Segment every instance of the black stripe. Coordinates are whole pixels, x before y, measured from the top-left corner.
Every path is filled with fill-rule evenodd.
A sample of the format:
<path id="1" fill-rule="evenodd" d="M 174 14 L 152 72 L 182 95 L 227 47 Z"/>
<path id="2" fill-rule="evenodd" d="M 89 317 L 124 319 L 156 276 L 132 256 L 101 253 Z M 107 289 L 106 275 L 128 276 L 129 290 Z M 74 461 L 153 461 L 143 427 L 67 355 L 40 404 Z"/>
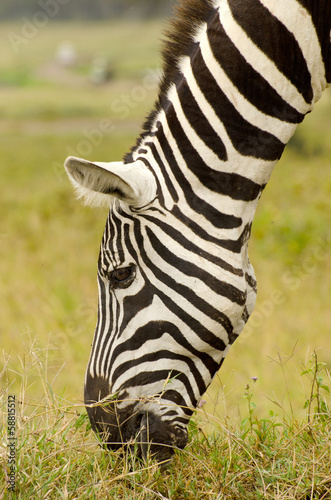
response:
<path id="1" fill-rule="evenodd" d="M 105 228 L 100 251 L 99 264 L 100 274 L 103 275 L 115 268 L 122 265 L 125 260 L 125 252 L 122 243 L 123 242 L 122 231 L 125 233 L 128 229 L 123 224 L 121 218 L 115 212 L 114 207 L 109 213 Z"/>
<path id="2" fill-rule="evenodd" d="M 243 242 L 247 238 L 247 234 L 250 230 L 250 225 L 245 226 L 237 240 L 233 240 L 225 239 L 218 238 L 212 235 L 204 229 L 191 218 L 182 213 L 178 205 L 175 205 L 169 212 L 172 216 L 179 220 L 182 224 L 186 225 L 192 232 L 200 238 L 205 240 L 207 242 L 211 242 L 234 253 L 240 253 L 242 248 Z M 146 219 L 146 212 L 138 214 L 142 217 Z M 242 276 L 242 272 L 238 269 L 239 274 L 238 275 Z M 129 218 L 128 214 L 123 214 Z M 148 207 L 148 211 L 152 210 Z M 158 218 L 158 224 L 160 221 Z"/>
<path id="3" fill-rule="evenodd" d="M 252 277 L 252 276 L 247 273 L 245 275 L 245 279 L 248 285 L 256 292 L 257 292 L 257 283 L 256 279 Z"/>
<path id="4" fill-rule="evenodd" d="M 184 399 L 177 391 L 171 390 L 166 390 L 162 395 L 162 400 L 166 400 L 170 401 L 178 406 L 180 406 L 183 411 L 186 415 L 191 416 L 193 412 L 193 409 L 188 408 L 188 407 Z M 177 421 L 180 422 L 184 422 L 187 426 L 187 420 L 183 420 L 183 419 L 179 417 L 175 419 L 174 418 L 173 422 Z M 196 406 L 197 402 L 196 400 L 192 405 L 194 407 Z"/>
<path id="5" fill-rule="evenodd" d="M 102 347 L 103 357 L 107 360 L 105 372 L 101 374 L 109 379 L 111 371 L 111 368 L 117 356 L 121 351 L 117 347 L 113 350 L 114 341 L 121 336 L 128 324 L 137 313 L 137 304 L 139 304 L 139 311 L 148 308 L 151 304 L 154 296 L 153 287 L 148 286 L 144 286 L 137 294 L 126 296 L 123 303 L 123 308 L 125 312 L 121 323 L 117 329 L 117 335 L 112 338 L 106 353 L 105 351 L 107 343 L 109 340 L 109 334 L 107 335 L 106 340 Z M 127 341 L 129 346 L 131 345 L 131 338 Z M 129 350 L 128 346 L 126 350 Z"/>
<path id="6" fill-rule="evenodd" d="M 154 296 L 154 289 L 149 285 L 149 281 L 144 273 L 140 270 L 145 283 L 141 290 L 137 293 L 133 295 L 130 294 L 126 295 L 123 301 L 123 309 L 125 310 L 125 314 L 122 320 L 119 335 L 122 335 L 128 324 L 137 313 L 137 304 L 139 304 L 139 310 L 147 309 L 152 303 Z M 131 232 L 127 230 L 124 234 L 126 248 L 135 263 L 139 263 L 139 257 L 136 252 L 131 239 Z M 134 216 L 127 216 L 135 225 L 139 223 L 139 228 L 141 232 L 140 222 Z M 123 214 L 124 217 L 127 214 Z"/>
<path id="7" fill-rule="evenodd" d="M 161 158 L 154 143 L 148 143 L 148 145 L 150 145 L 152 155 L 161 171 L 165 181 L 165 183 L 170 194 L 172 198 L 175 203 L 178 203 L 179 199 L 178 193 L 177 192 L 170 178 L 166 167 L 161 159 Z"/>
<path id="8" fill-rule="evenodd" d="M 225 161 L 228 159 L 226 149 L 221 138 L 212 127 L 206 117 L 201 110 L 192 93 L 188 85 L 185 77 L 182 74 L 177 84 L 177 90 L 183 111 L 187 119 L 192 127 L 196 132 L 200 139 L 218 156 L 220 160 Z"/>
<path id="9" fill-rule="evenodd" d="M 185 425 L 187 425 L 189 421 L 189 418 L 185 417 L 181 417 L 177 416 L 177 417 L 171 420 L 171 424 L 174 425 L 176 424 L 174 423 L 181 423 Z M 193 410 L 188 411 L 186 408 L 185 414 L 191 416 L 193 412 Z M 166 391 L 166 394 L 169 401 L 169 391 Z M 164 398 L 165 397 L 161 398 L 164 399 Z"/>
<path id="10" fill-rule="evenodd" d="M 103 264 L 107 267 L 109 263 L 104 261 L 104 255 L 103 248 L 105 248 L 108 244 L 108 242 L 111 238 L 111 228 L 110 230 L 111 222 L 111 212 L 109 212 L 106 222 L 104 231 L 101 243 L 99 258 L 99 266 L 100 268 L 102 263 Z"/>
<path id="11" fill-rule="evenodd" d="M 153 248 L 154 248 L 158 255 L 162 256 L 162 259 L 175 268 L 179 270 L 187 276 L 195 277 L 199 279 L 218 295 L 225 297 L 232 301 L 232 302 L 242 306 L 246 301 L 246 293 L 243 292 L 229 283 L 217 279 L 202 268 L 197 267 L 194 263 L 186 261 L 174 254 L 164 245 L 161 242 L 148 226 L 146 228 L 146 232 Z"/>
<path id="12" fill-rule="evenodd" d="M 129 295 L 125 297 L 122 303 L 122 308 L 126 310 L 120 325 L 118 325 L 118 317 L 112 317 L 112 301 L 116 301 L 118 312 L 120 307 L 114 294 L 109 291 L 110 301 L 110 310 L 108 311 L 110 318 L 110 325 L 107 333 L 105 324 L 106 314 L 105 305 L 106 287 L 109 286 L 108 281 L 104 283 L 101 272 L 98 277 L 100 286 L 99 307 L 101 307 L 100 317 L 98 317 L 97 332 L 100 323 L 100 330 L 101 334 L 99 339 L 95 333 L 94 342 L 98 341 L 96 352 L 98 353 L 102 352 L 102 359 L 108 360 L 112 351 L 114 342 L 116 338 L 121 336 L 127 325 L 135 315 L 137 311 L 137 304 L 140 304 L 141 309 L 149 307 L 153 299 L 153 292 L 150 288 L 145 286 L 137 293 L 133 296 Z M 124 243 L 127 249 L 126 256 L 130 254 L 135 262 L 139 261 L 130 239 L 129 222 L 125 223 L 125 218 L 121 221 L 123 226 Z M 114 331 L 118 334 L 109 340 L 109 335 L 113 328 L 114 323 L 116 327 Z M 110 363 L 106 361 L 106 372 L 102 375 L 109 376 Z M 105 338 L 105 342 L 101 345 L 101 335 Z M 109 254 L 109 250 L 102 249 L 104 254 Z M 106 343 L 110 340 L 110 343 L 105 353 Z M 132 223 L 133 218 L 129 217 L 130 223 Z"/>
<path id="13" fill-rule="evenodd" d="M 203 160 L 186 135 L 177 117 L 173 104 L 169 102 L 167 106 L 166 116 L 169 127 L 187 166 L 205 187 L 216 193 L 224 195 L 236 200 L 249 202 L 255 200 L 260 194 L 264 186 L 262 186 L 247 178 L 235 173 L 229 173 L 212 169 Z"/>
<path id="14" fill-rule="evenodd" d="M 234 253 L 240 253 L 242 249 L 243 244 L 249 240 L 251 232 L 251 223 L 248 224 L 243 228 L 241 233 L 237 240 L 223 239 L 215 237 L 208 232 L 193 220 L 182 213 L 178 205 L 175 205 L 170 212 L 173 216 L 189 227 L 192 232 L 201 238 L 208 242 L 214 243 L 214 244 L 230 251 Z M 132 221 L 135 218 L 124 212 L 123 212 L 122 216 L 127 218 Z"/>
<path id="15" fill-rule="evenodd" d="M 114 267 L 115 261 L 113 257 L 114 249 L 114 237 L 113 239 L 114 231 L 114 226 L 112 218 L 112 211 L 109 211 L 108 217 L 106 223 L 102 240 L 100 255 L 100 260 L 101 258 L 100 265 L 100 270 L 102 267 L 102 271 Z M 110 252 L 105 253 L 104 248 L 109 248 Z"/>
<path id="16" fill-rule="evenodd" d="M 170 194 L 174 202 L 177 203 L 179 200 L 178 195 L 175 189 L 167 171 L 156 148 L 154 143 L 146 143 L 145 145 L 149 147 L 153 157 L 155 161 L 160 169 L 164 179 L 165 183 Z M 165 205 L 164 196 L 162 190 L 160 182 L 158 177 L 155 173 L 153 169 L 151 169 L 155 178 L 157 185 L 157 193 L 160 204 L 163 208 Z M 141 160 L 146 164 L 146 160 L 143 158 L 138 158 Z"/>
<path id="17" fill-rule="evenodd" d="M 194 59 L 191 57 L 191 63 L 195 78 L 201 90 L 219 118 L 222 122 L 233 145 L 238 152 L 244 156 L 250 156 L 268 161 L 274 161 L 279 159 L 285 146 L 279 139 L 271 134 L 256 127 L 242 117 L 235 107 L 226 96 L 209 70 L 203 59 L 200 48 L 194 52 Z"/>
<path id="18" fill-rule="evenodd" d="M 203 249 L 194 244 L 192 241 L 187 239 L 182 232 L 178 231 L 174 226 L 167 223 L 146 213 L 141 213 L 140 216 L 150 222 L 154 224 L 164 231 L 165 234 L 180 244 L 181 246 L 189 251 L 193 252 L 202 257 L 210 262 L 231 273 L 237 276 L 241 277 L 244 275 L 242 269 L 233 267 L 232 265 L 220 258 L 207 252 Z"/>
<path id="19" fill-rule="evenodd" d="M 102 372 L 101 367 L 98 363 L 102 363 L 105 345 L 103 341 L 104 337 L 109 338 L 109 332 L 112 330 L 115 318 L 110 318 L 110 324 L 108 332 L 106 330 L 105 319 L 106 321 L 106 315 L 105 284 L 102 278 L 98 275 L 98 279 L 100 290 L 98 305 L 98 317 L 97 324 L 93 340 L 92 349 L 91 353 L 95 354 L 94 355 L 95 361 L 93 367 L 93 371 L 96 371 L 96 367 L 98 366 L 98 370 L 101 375 L 103 375 Z M 114 296 L 110 293 L 110 312 L 112 309 L 112 301 L 115 300 Z"/>
<path id="20" fill-rule="evenodd" d="M 282 98 L 261 74 L 254 70 L 252 66 L 248 63 L 226 33 L 220 22 L 220 18 L 218 14 L 211 24 L 208 30 L 208 37 L 212 51 L 216 59 L 229 78 L 243 96 L 257 108 L 264 113 L 286 122 L 295 123 L 301 123 L 305 115 L 301 114 Z"/>
<path id="21" fill-rule="evenodd" d="M 242 219 L 234 216 L 234 215 L 225 214 L 221 212 L 201 198 L 196 195 L 189 183 L 186 179 L 184 174 L 177 163 L 172 150 L 163 131 L 162 123 L 158 122 L 158 130 L 157 135 L 158 139 L 168 163 L 178 183 L 181 187 L 187 203 L 196 213 L 201 214 L 212 223 L 215 227 L 223 229 L 231 229 L 240 227 L 242 223 Z"/>
<path id="22" fill-rule="evenodd" d="M 313 98 L 313 91 L 311 85 L 311 78 L 306 61 L 294 36 L 277 18 L 273 16 L 269 10 L 261 4 L 259 0 L 245 0 L 245 2 L 239 2 L 236 0 L 228 0 L 233 15 L 236 20 L 255 44 L 274 62 L 277 67 L 296 88 L 302 95 L 305 101 L 310 104 Z"/>
<path id="23" fill-rule="evenodd" d="M 163 417 L 168 416 L 177 416 L 177 412 L 174 410 L 168 410 L 170 411 L 166 411 L 163 415 Z M 160 409 L 163 410 L 167 408 L 165 408 Z"/>

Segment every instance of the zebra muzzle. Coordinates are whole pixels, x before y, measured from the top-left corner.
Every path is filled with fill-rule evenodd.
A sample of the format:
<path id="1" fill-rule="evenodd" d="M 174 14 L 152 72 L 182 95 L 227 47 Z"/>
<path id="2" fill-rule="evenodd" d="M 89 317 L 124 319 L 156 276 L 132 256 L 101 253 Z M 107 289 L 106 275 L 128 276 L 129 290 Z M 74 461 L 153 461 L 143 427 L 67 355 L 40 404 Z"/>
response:
<path id="1" fill-rule="evenodd" d="M 172 460 L 175 448 L 184 448 L 187 443 L 187 433 L 186 429 L 180 428 L 162 420 L 161 416 L 149 412 L 142 415 L 140 425 L 140 429 L 137 438 L 143 459 L 146 461 L 150 458 L 157 460 L 162 470 L 168 467 Z"/>

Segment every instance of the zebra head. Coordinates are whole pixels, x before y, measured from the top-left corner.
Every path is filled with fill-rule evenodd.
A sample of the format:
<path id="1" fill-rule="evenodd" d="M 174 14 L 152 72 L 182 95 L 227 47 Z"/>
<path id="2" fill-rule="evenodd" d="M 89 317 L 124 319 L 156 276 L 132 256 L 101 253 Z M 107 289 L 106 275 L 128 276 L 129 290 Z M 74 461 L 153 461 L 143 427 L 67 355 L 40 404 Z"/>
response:
<path id="1" fill-rule="evenodd" d="M 146 456 L 148 449 L 161 461 L 170 459 L 174 448 L 184 448 L 187 442 L 187 425 L 193 411 L 220 365 L 229 345 L 241 330 L 245 320 L 246 311 L 247 285 L 242 270 L 227 264 L 216 244 L 205 240 L 198 230 L 199 214 L 189 223 L 175 203 L 170 204 L 154 169 L 138 159 L 132 163 L 93 163 L 70 156 L 64 164 L 72 182 L 89 203 L 108 201 L 110 209 L 102 241 L 98 266 L 99 305 L 97 326 L 85 380 L 85 401 L 92 426 L 109 448 L 116 449 L 134 440 L 139 442 L 142 454 Z"/>

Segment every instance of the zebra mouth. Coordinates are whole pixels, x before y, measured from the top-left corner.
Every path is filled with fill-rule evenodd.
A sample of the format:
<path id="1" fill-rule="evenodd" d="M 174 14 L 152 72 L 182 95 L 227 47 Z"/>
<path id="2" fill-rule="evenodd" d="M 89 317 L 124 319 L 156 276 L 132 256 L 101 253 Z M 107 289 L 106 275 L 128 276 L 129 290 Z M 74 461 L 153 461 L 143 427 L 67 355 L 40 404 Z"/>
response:
<path id="1" fill-rule="evenodd" d="M 116 451 L 122 449 L 136 449 L 144 461 L 148 462 L 149 458 L 157 461 L 161 469 L 167 468 L 171 462 L 173 457 L 175 448 L 184 448 L 187 443 L 187 430 L 177 427 L 169 422 L 163 421 L 160 415 L 154 414 L 149 411 L 143 411 L 138 414 L 133 411 L 129 417 L 126 412 L 122 415 L 117 411 L 106 412 L 99 407 L 92 409 L 88 408 L 89 417 L 94 431 L 98 434 L 104 446 L 111 450 Z M 116 420 L 113 418 L 116 413 Z"/>
<path id="2" fill-rule="evenodd" d="M 93 431 L 98 435 L 104 446 L 111 450 L 116 450 L 134 448 L 146 462 L 150 457 L 158 462 L 162 468 L 167 467 L 171 461 L 176 448 L 185 448 L 187 441 L 187 430 L 185 425 L 178 426 L 176 411 L 173 411 L 172 420 L 166 420 L 158 410 L 160 405 L 153 407 L 141 401 L 136 401 L 125 405 L 119 404 L 117 400 L 104 398 L 101 402 L 100 397 L 110 389 L 103 380 L 93 380 L 92 390 L 85 386 L 85 399 L 86 407 Z M 123 402 L 123 395 L 118 399 Z"/>

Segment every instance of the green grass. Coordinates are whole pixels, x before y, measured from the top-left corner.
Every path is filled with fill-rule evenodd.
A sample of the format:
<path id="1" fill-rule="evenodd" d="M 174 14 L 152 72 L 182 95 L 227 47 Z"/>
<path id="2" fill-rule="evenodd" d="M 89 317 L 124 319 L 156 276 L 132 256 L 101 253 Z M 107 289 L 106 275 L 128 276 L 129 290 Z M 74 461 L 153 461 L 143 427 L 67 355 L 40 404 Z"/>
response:
<path id="1" fill-rule="evenodd" d="M 141 472 L 141 465 L 135 462 L 130 471 L 130 460 L 103 453 L 88 430 L 81 403 L 84 375 L 96 320 L 97 304 L 96 263 L 107 211 L 88 209 L 77 203 L 62 167 L 65 157 L 73 153 L 97 160 L 118 160 L 131 148 L 155 97 L 156 89 L 143 83 L 148 71 L 159 68 L 158 56 L 160 24 L 156 21 L 146 24 L 49 24 L 15 55 L 7 39 L 8 32 L 22 29 L 20 25 L 0 24 L 0 133 L 1 176 L 0 219 L 0 333 L 3 355 L 0 361 L 1 391 L 4 412 L 8 394 L 14 394 L 24 403 L 17 408 L 19 428 L 19 486 L 21 498 L 160 498 L 243 498 L 242 490 L 257 498 L 328 498 L 328 421 L 317 417 L 308 424 L 306 402 L 310 399 L 312 379 L 301 374 L 309 364 L 311 353 L 316 350 L 320 361 L 330 367 L 331 234 L 330 229 L 331 197 L 330 90 L 298 130 L 277 166 L 260 202 L 254 223 L 250 254 L 258 279 L 258 303 L 245 331 L 231 349 L 219 373 L 205 396 L 207 419 L 201 409 L 191 430 L 190 444 L 185 452 L 177 452 L 173 468 L 164 476 L 153 466 Z M 92 86 L 88 78 L 93 56 L 103 53 L 108 57 L 114 70 L 114 79 L 102 86 Z M 60 41 L 69 39 L 76 45 L 79 61 L 76 67 L 59 70 L 54 63 L 54 55 Z M 247 384 L 254 387 L 254 415 L 249 412 Z M 269 429 L 262 444 L 258 440 L 264 425 Z M 6 438 L 4 429 L 1 440 L 3 460 Z"/>

